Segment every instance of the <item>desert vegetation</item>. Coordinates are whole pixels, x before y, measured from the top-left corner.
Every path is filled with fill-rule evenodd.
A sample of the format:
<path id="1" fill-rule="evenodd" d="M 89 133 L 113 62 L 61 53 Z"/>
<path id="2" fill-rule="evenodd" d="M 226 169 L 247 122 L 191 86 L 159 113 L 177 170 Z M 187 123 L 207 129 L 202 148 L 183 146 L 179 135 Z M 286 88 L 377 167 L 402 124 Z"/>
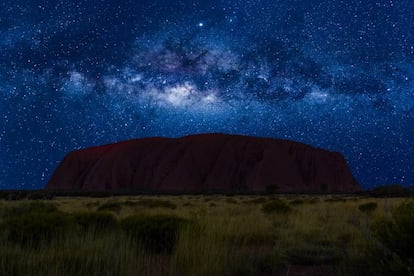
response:
<path id="1" fill-rule="evenodd" d="M 409 198 L 374 198 L 365 196 L 313 195 L 210 195 L 148 196 L 95 197 L 56 197 L 47 201 L 25 197 L 20 200 L 0 200 L 0 275 L 409 275 L 413 274 L 414 222 L 414 200 Z"/>

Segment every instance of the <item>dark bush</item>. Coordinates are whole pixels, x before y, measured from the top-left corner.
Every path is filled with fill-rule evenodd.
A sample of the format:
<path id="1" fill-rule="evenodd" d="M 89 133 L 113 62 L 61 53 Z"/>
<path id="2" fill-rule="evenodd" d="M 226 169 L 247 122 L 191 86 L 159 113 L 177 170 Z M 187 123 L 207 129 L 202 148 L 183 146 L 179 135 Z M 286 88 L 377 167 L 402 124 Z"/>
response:
<path id="1" fill-rule="evenodd" d="M 108 211 L 118 213 L 121 211 L 122 207 L 120 203 L 116 202 L 108 202 L 101 205 L 97 208 L 97 211 Z"/>
<path id="2" fill-rule="evenodd" d="M 226 198 L 225 202 L 226 201 L 228 203 L 234 204 L 238 204 L 238 201 L 236 199 L 232 198 Z"/>
<path id="3" fill-rule="evenodd" d="M 124 207 L 125 206 L 132 207 L 137 206 L 137 201 L 129 200 L 127 200 L 123 202 Z"/>
<path id="4" fill-rule="evenodd" d="M 311 204 L 315 204 L 320 202 L 320 199 L 318 198 L 312 198 L 308 200 L 307 203 Z"/>
<path id="5" fill-rule="evenodd" d="M 170 201 L 166 200 L 154 199 L 142 199 L 136 202 L 135 201 L 135 206 L 140 206 L 150 208 L 161 208 L 176 209 L 177 207 L 175 204 Z"/>
<path id="6" fill-rule="evenodd" d="M 366 203 L 359 205 L 358 209 L 362 212 L 369 214 L 373 212 L 377 209 L 378 205 L 376 202 L 368 202 L 370 203 Z"/>
<path id="7" fill-rule="evenodd" d="M 126 218 L 121 221 L 122 229 L 136 241 L 149 251 L 156 252 L 171 252 L 174 248 L 178 232 L 180 228 L 187 220 L 174 216 L 164 215 L 156 215 L 152 216 L 144 215 L 135 215 Z"/>
<path id="8" fill-rule="evenodd" d="M 392 275 L 411 275 L 408 271 L 414 271 L 414 200 L 412 199 L 401 204 L 392 211 L 392 218 L 384 218 L 378 222 L 373 226 L 374 234 L 375 236 L 382 245 L 375 251 L 377 256 L 381 257 L 383 267 L 388 269 L 393 266 Z M 393 262 L 390 263 L 391 257 L 392 257 Z"/>
<path id="9" fill-rule="evenodd" d="M 291 205 L 299 205 L 304 204 L 304 201 L 301 199 L 295 199 L 289 202 Z"/>
<path id="10" fill-rule="evenodd" d="M 32 202 L 34 203 L 25 204 L 12 208 L 6 209 L 4 213 L 3 220 L 0 225 L 0 233 L 10 242 L 19 244 L 23 246 L 30 246 L 37 247 L 42 242 L 47 242 L 67 231 L 69 231 L 74 228 L 75 224 L 71 216 L 62 212 L 58 211 L 54 205 L 38 202 Z"/>
<path id="11" fill-rule="evenodd" d="M 190 202 L 186 202 L 181 205 L 184 207 L 193 207 L 194 205 Z"/>
<path id="12" fill-rule="evenodd" d="M 49 200 L 54 198 L 54 193 L 50 192 L 51 191 L 39 190 L 2 190 L 4 191 L 0 191 L 0 199 L 11 200 L 23 200 L 25 199 L 34 200 L 40 199 L 45 200 Z"/>
<path id="13" fill-rule="evenodd" d="M 376 235 L 383 244 L 389 249 L 397 254 L 404 261 L 411 264 L 411 265 L 414 270 L 414 200 L 410 200 L 403 203 L 392 211 L 393 219 L 384 219 L 377 223 L 374 227 Z"/>
<path id="14" fill-rule="evenodd" d="M 27 199 L 28 192 L 26 191 L 13 191 L 9 193 L 7 197 L 7 200 L 22 200 Z"/>
<path id="15" fill-rule="evenodd" d="M 54 198 L 54 195 L 50 193 L 48 193 L 44 191 L 33 191 L 29 193 L 28 192 L 27 199 L 32 200 L 50 200 Z"/>
<path id="16" fill-rule="evenodd" d="M 245 203 L 250 204 L 262 204 L 268 201 L 268 198 L 264 197 L 257 197 L 259 198 L 250 199 L 245 201 Z"/>
<path id="17" fill-rule="evenodd" d="M 55 205 L 51 203 L 47 203 L 40 201 L 35 201 L 27 203 L 22 203 L 16 206 L 10 208 L 6 208 L 4 214 L 5 218 L 12 217 L 21 216 L 26 214 L 37 213 L 48 213 L 55 212 L 58 210 L 56 206 Z"/>
<path id="18" fill-rule="evenodd" d="M 413 191 L 408 188 L 401 185 L 395 184 L 391 184 L 393 185 L 388 185 L 377 187 L 368 192 L 370 196 L 379 197 L 409 197 L 413 195 Z"/>
<path id="19" fill-rule="evenodd" d="M 114 215 L 110 213 L 100 212 L 80 212 L 72 214 L 76 223 L 85 231 L 91 231 L 100 233 L 110 231 L 118 227 L 118 222 Z"/>
<path id="20" fill-rule="evenodd" d="M 347 199 L 343 197 L 339 196 L 336 196 L 332 197 L 325 199 L 325 202 L 345 202 Z"/>
<path id="21" fill-rule="evenodd" d="M 291 207 L 283 201 L 279 199 L 275 199 L 273 200 L 263 204 L 262 209 L 264 213 L 283 213 L 285 214 L 290 212 L 291 211 Z"/>
<path id="22" fill-rule="evenodd" d="M 96 202 L 89 202 L 84 205 L 89 209 L 91 209 L 100 205 L 100 202 L 98 201 L 94 201 Z"/>

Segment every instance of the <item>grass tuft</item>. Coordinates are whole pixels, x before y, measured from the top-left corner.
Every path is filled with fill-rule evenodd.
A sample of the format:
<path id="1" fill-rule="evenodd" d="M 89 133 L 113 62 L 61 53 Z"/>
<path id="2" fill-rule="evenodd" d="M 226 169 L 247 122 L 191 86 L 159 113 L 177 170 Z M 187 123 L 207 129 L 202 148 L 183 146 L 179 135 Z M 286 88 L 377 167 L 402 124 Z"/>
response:
<path id="1" fill-rule="evenodd" d="M 112 212 L 119 214 L 122 208 L 122 205 L 118 202 L 108 202 L 101 205 L 97 208 L 97 211 L 101 211 Z"/>
<path id="2" fill-rule="evenodd" d="M 311 274 L 320 268 L 320 275 L 338 275 L 410 275 L 414 269 L 413 263 L 414 233 L 414 201 L 397 198 L 371 198 L 354 196 L 345 202 L 340 195 L 283 195 L 262 196 L 256 195 L 231 197 L 218 195 L 164 196 L 153 197 L 145 196 L 112 197 L 96 199 L 77 197 L 58 197 L 51 201 L 20 201 L 0 200 L 0 275 L 137 275 L 258 275 L 294 275 L 298 269 L 304 269 L 303 274 Z M 241 203 L 246 204 L 234 204 L 227 199 Z"/>
<path id="3" fill-rule="evenodd" d="M 178 232 L 186 220 L 175 216 L 167 215 L 156 215 L 152 216 L 144 215 L 133 215 L 122 220 L 121 223 L 122 229 L 134 240 L 143 246 L 148 250 L 152 252 L 170 252 L 173 250 Z"/>
<path id="4" fill-rule="evenodd" d="M 358 207 L 358 209 L 362 212 L 367 214 L 371 214 L 373 212 L 378 208 L 378 204 L 375 202 L 367 202 L 369 203 L 360 204 Z"/>
<path id="5" fill-rule="evenodd" d="M 275 213 L 284 214 L 290 213 L 292 209 L 291 208 L 290 206 L 283 201 L 279 199 L 273 199 L 273 200 L 263 204 L 262 207 L 262 211 L 267 214 Z"/>

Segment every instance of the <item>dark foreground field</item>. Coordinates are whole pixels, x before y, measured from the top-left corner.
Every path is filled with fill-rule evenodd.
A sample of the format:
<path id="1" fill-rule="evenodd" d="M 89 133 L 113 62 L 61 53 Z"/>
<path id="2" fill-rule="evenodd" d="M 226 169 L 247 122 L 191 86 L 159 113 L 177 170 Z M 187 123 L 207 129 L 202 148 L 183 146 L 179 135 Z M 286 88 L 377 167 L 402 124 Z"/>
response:
<path id="1" fill-rule="evenodd" d="M 0 275 L 409 275 L 413 274 L 414 230 L 414 203 L 412 199 L 392 198 L 384 199 L 360 197 L 299 195 L 259 196 L 217 196 L 184 195 L 180 196 L 125 196 L 104 198 L 58 197 L 52 200 L 38 201 L 34 200 L 0 201 Z"/>

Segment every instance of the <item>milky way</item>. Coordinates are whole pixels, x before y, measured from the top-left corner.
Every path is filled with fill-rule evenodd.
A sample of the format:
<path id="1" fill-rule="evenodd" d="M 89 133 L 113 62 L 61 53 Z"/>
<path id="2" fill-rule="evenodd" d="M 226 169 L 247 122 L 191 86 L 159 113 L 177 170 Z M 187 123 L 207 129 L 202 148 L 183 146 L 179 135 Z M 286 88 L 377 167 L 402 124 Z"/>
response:
<path id="1" fill-rule="evenodd" d="M 393 183 L 414 184 L 414 17 L 414 4 L 411 0 L 385 1 L 296 0 L 148 1 L 83 0 L 77 1 L 45 0 L 40 1 L 4 0 L 0 4 L 0 94 L 0 189 L 42 188 L 61 159 L 71 150 L 128 139 L 151 136 L 176 137 L 194 133 L 219 132 L 289 139 L 344 153 L 354 174 L 364 187 Z"/>

